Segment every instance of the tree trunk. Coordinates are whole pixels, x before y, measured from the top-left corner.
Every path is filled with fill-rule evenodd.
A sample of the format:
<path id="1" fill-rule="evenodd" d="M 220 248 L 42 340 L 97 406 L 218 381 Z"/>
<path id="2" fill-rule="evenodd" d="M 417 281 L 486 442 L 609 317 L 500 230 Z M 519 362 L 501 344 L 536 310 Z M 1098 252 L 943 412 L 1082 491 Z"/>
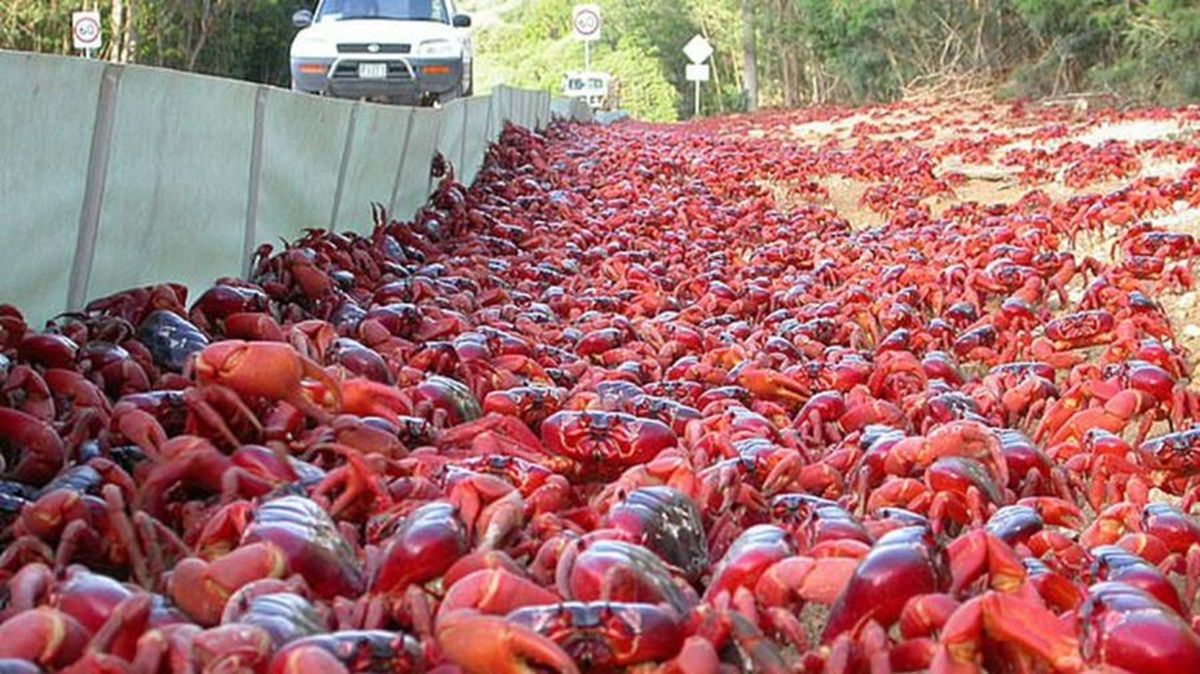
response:
<path id="1" fill-rule="evenodd" d="M 129 63 L 133 61 L 133 51 L 136 44 L 135 37 L 136 24 L 135 20 L 136 12 L 136 0 L 125 0 L 126 6 L 126 10 L 125 31 L 122 40 L 120 57 L 121 63 Z"/>
<path id="2" fill-rule="evenodd" d="M 779 78 L 780 94 L 784 95 L 784 108 L 792 108 L 792 93 L 791 89 L 792 69 L 792 64 L 787 59 L 786 49 L 779 49 Z"/>
<path id="3" fill-rule="evenodd" d="M 201 11 L 199 18 L 199 26 L 195 41 L 189 46 L 186 69 L 188 71 L 195 71 L 200 55 L 203 50 L 212 29 L 212 18 L 211 14 L 212 6 L 212 0 L 203 0 Z"/>
<path id="4" fill-rule="evenodd" d="M 820 86 L 820 74 L 816 63 L 810 64 L 811 97 L 810 102 L 813 105 L 819 105 L 823 104 L 823 97 Z"/>
<path id="5" fill-rule="evenodd" d="M 109 56 L 109 60 L 115 62 L 121 62 L 121 47 L 123 43 L 123 36 L 125 29 L 125 10 L 123 0 L 112 0 L 110 17 L 111 27 L 111 35 L 107 47 L 107 51 Z"/>
<path id="6" fill-rule="evenodd" d="M 753 10 L 750 0 L 741 0 L 742 26 L 743 76 L 745 90 L 747 97 L 747 111 L 754 112 L 758 107 L 759 96 L 758 85 L 758 70 L 756 40 Z"/>
<path id="7" fill-rule="evenodd" d="M 796 79 L 792 69 L 794 64 L 785 51 L 780 56 L 784 106 L 789 109 L 797 107 L 795 97 L 795 90 L 793 86 Z"/>

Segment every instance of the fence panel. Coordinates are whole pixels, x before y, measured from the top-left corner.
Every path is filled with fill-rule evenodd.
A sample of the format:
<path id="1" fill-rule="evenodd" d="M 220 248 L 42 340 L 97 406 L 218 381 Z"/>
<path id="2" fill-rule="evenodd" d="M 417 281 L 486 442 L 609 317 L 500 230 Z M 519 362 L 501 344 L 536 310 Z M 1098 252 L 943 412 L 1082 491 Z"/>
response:
<path id="1" fill-rule="evenodd" d="M 116 98 L 115 122 L 87 296 L 96 297 L 146 284 L 173 281 L 203 287 L 219 276 L 239 274 L 241 267 L 254 125 L 253 116 L 256 87 L 252 85 L 149 68 L 128 68 L 122 75 Z"/>
<path id="2" fill-rule="evenodd" d="M 0 51 L 0 118 L 6 131 L 0 134 L 0 265 L 5 270 L 0 303 L 16 301 L 35 323 L 66 309 L 73 260 L 86 189 L 91 145 L 96 125 L 98 98 L 106 64 Z"/>

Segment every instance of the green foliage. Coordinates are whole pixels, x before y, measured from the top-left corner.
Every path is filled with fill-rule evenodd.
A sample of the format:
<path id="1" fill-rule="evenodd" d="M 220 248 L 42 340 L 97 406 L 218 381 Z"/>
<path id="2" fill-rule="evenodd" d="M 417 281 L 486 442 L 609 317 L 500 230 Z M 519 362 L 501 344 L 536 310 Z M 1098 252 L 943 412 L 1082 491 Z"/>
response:
<path id="1" fill-rule="evenodd" d="M 1108 66 L 1100 69 L 1094 75 L 1095 81 L 1109 88 L 1128 93 L 1138 99 L 1175 105 L 1200 100 L 1200 71 L 1196 66 L 1200 61 L 1200 6 L 1190 0 L 1151 0 L 1121 25 L 1123 53 Z"/>
<path id="2" fill-rule="evenodd" d="M 290 79 L 289 54 L 290 43 L 296 31 L 292 26 L 290 17 L 299 8 L 294 0 L 258 0 L 248 2 L 225 15 L 223 20 L 227 26 L 236 26 L 236 29 L 221 30 L 214 33 L 211 46 L 205 49 L 201 62 L 203 71 L 248 80 L 286 85 Z"/>
<path id="3" fill-rule="evenodd" d="M 679 88 L 665 77 L 659 64 L 650 59 L 640 58 L 636 50 L 619 45 L 617 49 L 601 53 L 593 63 L 597 69 L 611 73 L 620 80 L 622 107 L 638 118 L 649 121 L 674 121 L 677 117 L 679 106 L 691 99 L 681 100 Z"/>
<path id="4" fill-rule="evenodd" d="M 668 72 L 672 61 L 662 50 L 663 45 L 677 40 L 680 48 L 691 36 L 680 10 L 667 3 L 610 0 L 602 5 L 605 22 L 604 39 L 592 45 L 593 68 L 612 73 L 620 79 L 624 107 L 637 117 L 651 121 L 671 121 L 677 118 L 683 67 L 680 62 L 678 80 L 673 80 Z M 569 26 L 573 0 L 531 0 L 507 17 L 504 25 L 481 33 L 475 42 L 479 56 L 477 67 L 478 92 L 500 83 L 561 92 L 563 75 L 569 70 L 583 70 L 584 46 L 572 38 Z"/>
<path id="5" fill-rule="evenodd" d="M 722 113 L 745 108 L 742 31 L 746 26 L 756 43 L 760 100 L 766 106 L 885 101 L 952 82 L 1003 84 L 1008 95 L 1033 98 L 1082 91 L 1110 92 L 1136 103 L 1180 104 L 1200 99 L 1200 4 L 1195 0 L 672 0 L 595 0 L 604 7 L 604 39 L 593 46 L 593 66 L 618 76 L 625 107 L 641 119 L 667 121 L 691 115 L 692 85 L 684 80 L 685 59 L 680 48 L 697 32 L 714 43 L 713 81 L 705 85 L 705 113 Z M 285 85 L 292 12 L 316 0 L 0 0 L 0 48 L 70 54 L 69 13 L 90 2 L 101 10 L 107 28 L 105 57 Z M 459 0 L 466 10 L 487 18 L 476 33 L 476 90 L 482 93 L 498 82 L 559 92 L 565 71 L 583 69 L 583 47 L 570 37 L 569 17 L 576 0 Z M 121 8 L 127 18 L 123 29 L 111 15 Z"/>
<path id="6" fill-rule="evenodd" d="M 1037 47 L 1036 56 L 1015 70 L 1013 77 L 1017 92 L 1026 96 L 1048 95 L 1082 88 L 1090 84 L 1090 73 L 1119 57 L 1121 49 L 1121 32 L 1130 15 L 1125 3 L 1112 0 L 1013 0 L 1017 13 L 1025 22 Z"/>
<path id="7" fill-rule="evenodd" d="M 43 0 L 0 0 L 0 48 L 53 53 L 64 53 L 70 46 L 69 38 L 71 9 L 59 2 L 47 2 Z"/>
<path id="8" fill-rule="evenodd" d="M 288 83 L 288 48 L 295 31 L 290 22 L 291 14 L 305 4 L 315 4 L 314 0 L 116 0 L 101 0 L 91 4 L 100 11 L 105 30 L 104 57 L 283 85 Z M 88 3 L 63 0 L 0 0 L 0 48 L 67 54 L 73 53 L 69 35 L 71 13 Z M 125 23 L 119 36 L 113 17 L 119 7 Z"/>
<path id="9" fill-rule="evenodd" d="M 1139 103 L 1180 103 L 1200 100 L 1200 75 L 1194 65 L 1200 56 L 1200 5 L 1194 0 L 754 0 L 761 65 L 781 84 L 778 91 L 768 87 L 769 102 L 801 103 L 888 101 L 914 90 L 957 79 L 1005 84 L 1009 93 L 1026 98 L 1090 90 L 1107 91 Z"/>

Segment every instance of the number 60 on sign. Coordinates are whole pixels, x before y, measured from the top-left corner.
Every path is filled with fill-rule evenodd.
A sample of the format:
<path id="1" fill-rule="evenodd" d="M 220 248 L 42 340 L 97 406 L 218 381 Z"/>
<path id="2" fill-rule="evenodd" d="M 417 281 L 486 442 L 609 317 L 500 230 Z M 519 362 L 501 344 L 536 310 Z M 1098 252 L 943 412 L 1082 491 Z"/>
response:
<path id="1" fill-rule="evenodd" d="M 78 50 L 97 50 L 103 45 L 103 33 L 101 27 L 100 13 L 95 11 L 81 11 L 72 13 L 72 36 L 74 48 Z"/>

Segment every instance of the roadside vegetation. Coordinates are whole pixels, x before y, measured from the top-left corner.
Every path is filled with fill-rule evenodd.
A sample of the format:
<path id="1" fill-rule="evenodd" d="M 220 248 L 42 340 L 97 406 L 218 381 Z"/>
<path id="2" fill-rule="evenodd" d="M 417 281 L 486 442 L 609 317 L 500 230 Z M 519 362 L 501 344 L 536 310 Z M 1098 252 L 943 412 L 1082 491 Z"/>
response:
<path id="1" fill-rule="evenodd" d="M 684 79 L 683 44 L 696 32 L 707 36 L 717 49 L 704 113 L 726 113 L 761 106 L 792 107 L 889 101 L 913 95 L 983 91 L 1020 99 L 1086 93 L 1119 104 L 1181 104 L 1200 100 L 1200 6 L 1193 0 L 674 0 L 602 0 L 606 30 L 593 52 L 593 67 L 619 76 L 625 107 L 640 118 L 666 122 L 689 114 L 692 88 Z M 103 0 L 98 3 L 109 28 L 104 57 L 279 84 L 287 83 L 287 52 L 292 33 L 290 14 L 305 3 L 287 0 Z M 569 16 L 574 0 L 464 0 L 464 8 L 479 16 L 477 92 L 499 82 L 558 91 L 565 69 L 583 69 L 583 47 L 569 36 Z M 0 48 L 69 53 L 69 17 L 76 4 L 57 0 L 0 0 Z"/>
<path id="2" fill-rule="evenodd" d="M 288 51 L 295 30 L 291 24 L 291 14 L 308 2 L 300 0 L 0 0 L 0 48 L 62 54 L 74 54 L 70 38 L 71 13 L 81 9 L 99 9 L 106 28 L 105 44 L 100 57 L 115 62 L 133 62 L 286 86 L 289 78 Z"/>

